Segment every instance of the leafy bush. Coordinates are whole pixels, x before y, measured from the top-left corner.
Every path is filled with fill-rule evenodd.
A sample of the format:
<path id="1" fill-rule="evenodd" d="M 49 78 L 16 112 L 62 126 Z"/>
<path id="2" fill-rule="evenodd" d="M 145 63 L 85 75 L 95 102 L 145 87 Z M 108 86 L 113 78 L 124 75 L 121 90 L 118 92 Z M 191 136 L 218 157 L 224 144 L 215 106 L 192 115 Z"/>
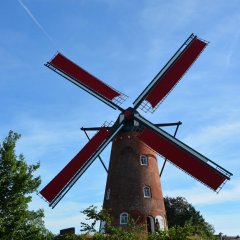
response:
<path id="1" fill-rule="evenodd" d="M 194 211 L 193 207 L 188 208 L 195 214 L 196 223 L 200 223 L 194 225 L 192 221 L 185 221 L 185 224 L 182 226 L 176 226 L 171 227 L 167 230 L 161 231 L 161 230 L 153 234 L 146 234 L 146 225 L 137 224 L 137 222 L 130 218 L 127 228 L 123 229 L 119 227 L 112 226 L 109 212 L 103 209 L 98 212 L 97 207 L 91 206 L 82 212 L 87 216 L 86 220 L 92 220 L 92 224 L 81 223 L 82 231 L 86 233 L 94 233 L 94 235 L 85 238 L 82 234 L 83 239 L 102 240 L 186 240 L 216 240 L 216 238 L 213 234 L 214 230 L 213 230 L 212 226 L 205 222 L 204 220 L 198 212 Z M 97 221 L 106 221 L 105 230 L 106 234 L 101 234 L 96 231 L 96 225 Z M 181 198 L 177 200 L 182 200 Z M 186 203 L 184 199 L 184 204 Z"/>

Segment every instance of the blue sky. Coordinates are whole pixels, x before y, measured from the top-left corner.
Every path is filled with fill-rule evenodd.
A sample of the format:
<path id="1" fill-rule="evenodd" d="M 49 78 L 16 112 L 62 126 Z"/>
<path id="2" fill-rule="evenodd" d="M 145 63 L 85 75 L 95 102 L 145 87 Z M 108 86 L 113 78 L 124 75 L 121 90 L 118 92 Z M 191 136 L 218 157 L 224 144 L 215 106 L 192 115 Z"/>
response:
<path id="1" fill-rule="evenodd" d="M 227 183 L 218 195 L 168 163 L 162 177 L 162 188 L 165 196 L 183 196 L 198 209 L 209 223 L 213 224 L 217 233 L 240 235 L 240 190 L 239 161 L 240 147 L 239 143 L 240 127 L 240 91 L 239 78 L 240 6 L 237 0 L 226 1 L 220 0 L 208 1 L 204 0 L 162 1 L 135 0 L 131 1 L 103 0 L 12 0 L 2 2 L 0 9 L 0 99 L 2 105 L 0 115 L 0 139 L 4 139 L 10 129 L 22 134 L 17 149 L 18 153 L 24 153 L 27 162 L 31 164 L 40 161 L 41 166 L 36 175 L 41 175 L 42 183 L 40 189 L 50 181 L 87 142 L 85 135 L 80 131 L 80 127 L 100 126 L 105 121 L 115 120 L 119 113 L 86 93 L 48 69 L 44 65 L 58 50 L 62 53 L 102 80 L 129 96 L 123 107 L 127 108 L 191 33 L 195 33 L 201 38 L 210 41 L 209 45 L 155 113 L 141 114 L 155 123 L 182 121 L 177 137 L 233 173 L 231 181 Z M 107 174 L 97 159 L 88 170 L 54 210 L 48 207 L 47 203 L 35 194 L 30 207 L 35 209 L 44 208 L 46 226 L 56 234 L 61 228 L 74 227 L 79 231 L 80 222 L 84 219 L 80 212 L 91 204 L 101 206 Z M 101 155 L 107 165 L 110 152 L 110 145 Z M 167 128 L 170 133 L 174 132 L 174 128 Z M 159 157 L 159 167 L 164 162 Z"/>

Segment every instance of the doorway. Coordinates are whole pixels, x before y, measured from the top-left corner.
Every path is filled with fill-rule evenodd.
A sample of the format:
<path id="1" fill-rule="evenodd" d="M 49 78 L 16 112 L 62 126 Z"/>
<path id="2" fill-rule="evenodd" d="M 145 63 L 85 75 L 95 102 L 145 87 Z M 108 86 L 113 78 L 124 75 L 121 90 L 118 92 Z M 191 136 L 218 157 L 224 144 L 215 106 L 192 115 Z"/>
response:
<path id="1" fill-rule="evenodd" d="M 162 216 L 159 215 L 155 217 L 155 220 L 158 220 L 159 224 L 159 228 L 160 230 L 164 230 L 165 228 L 164 220 Z"/>
<path id="2" fill-rule="evenodd" d="M 148 233 L 154 233 L 155 229 L 154 224 L 154 218 L 152 216 L 148 216 L 147 219 L 147 229 Z"/>

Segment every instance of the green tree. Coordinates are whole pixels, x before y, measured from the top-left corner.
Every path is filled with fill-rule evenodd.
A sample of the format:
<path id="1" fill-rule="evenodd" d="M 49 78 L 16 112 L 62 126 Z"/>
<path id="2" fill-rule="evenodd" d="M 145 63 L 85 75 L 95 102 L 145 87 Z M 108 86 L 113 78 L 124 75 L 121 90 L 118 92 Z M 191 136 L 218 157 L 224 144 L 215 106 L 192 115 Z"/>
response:
<path id="1" fill-rule="evenodd" d="M 174 198 L 166 197 L 164 200 L 166 211 L 167 218 L 168 222 L 168 226 L 169 228 L 176 227 L 183 227 L 187 226 L 192 228 L 191 229 L 193 234 L 197 234 L 202 236 L 206 236 L 206 239 L 212 239 L 212 238 L 214 234 L 214 230 L 213 226 L 206 222 L 202 215 L 189 203 L 187 201 L 185 198 L 181 197 Z"/>
<path id="2" fill-rule="evenodd" d="M 28 208 L 28 203 L 30 203 L 32 198 L 30 194 L 36 191 L 41 182 L 40 177 L 34 177 L 33 173 L 39 168 L 39 164 L 27 165 L 23 155 L 16 156 L 15 151 L 16 143 L 20 136 L 19 134 L 10 131 L 8 135 L 0 146 L 0 239 L 5 240 L 22 240 L 20 239 L 28 240 L 32 239 L 41 240 L 50 238 L 51 234 L 45 229 L 43 220 L 44 214 L 43 210 L 39 209 L 38 211 L 30 211 Z"/>
<path id="3" fill-rule="evenodd" d="M 127 228 L 121 229 L 123 228 L 112 226 L 111 224 L 111 220 L 109 212 L 103 209 L 97 212 L 97 207 L 92 206 L 81 212 L 86 215 L 86 220 L 90 220 L 93 222 L 87 223 L 81 223 L 82 231 L 86 233 L 94 233 L 94 235 L 80 235 L 78 239 L 82 239 L 103 240 L 214 240 L 218 239 L 213 235 L 213 228 L 207 223 L 205 221 L 197 211 L 191 206 L 191 213 L 197 212 L 195 217 L 193 219 L 199 218 L 199 221 L 195 220 L 195 224 L 187 219 L 182 218 L 181 226 L 176 224 L 172 226 L 167 230 L 159 230 L 158 232 L 148 235 L 146 231 L 146 226 L 137 224 L 137 222 L 130 218 Z M 96 224 L 99 221 L 106 221 L 105 230 L 105 234 L 97 233 Z M 191 204 L 190 204 L 183 198 L 178 197 L 177 206 L 181 209 L 187 205 L 189 209 Z M 67 235 L 68 239 L 63 237 L 58 239 L 75 240 L 75 238 L 71 238 Z M 175 208 L 172 205 L 171 208 Z M 174 214 L 171 216 L 174 217 Z M 179 211 L 182 212 L 182 210 Z"/>
<path id="4" fill-rule="evenodd" d="M 131 218 L 130 217 L 127 227 L 124 229 L 112 225 L 111 222 L 110 211 L 105 209 L 100 209 L 102 210 L 98 211 L 96 206 L 91 205 L 91 206 L 81 212 L 86 216 L 86 220 L 91 221 L 90 223 L 85 223 L 81 222 L 81 232 L 84 232 L 88 234 L 91 233 L 95 233 L 92 238 L 94 240 L 139 240 L 139 239 L 143 240 L 147 239 L 146 229 L 146 225 L 136 224 L 138 223 Z M 105 222 L 104 231 L 107 234 L 102 234 L 97 232 L 96 227 L 96 223 L 100 221 L 101 222 Z"/>

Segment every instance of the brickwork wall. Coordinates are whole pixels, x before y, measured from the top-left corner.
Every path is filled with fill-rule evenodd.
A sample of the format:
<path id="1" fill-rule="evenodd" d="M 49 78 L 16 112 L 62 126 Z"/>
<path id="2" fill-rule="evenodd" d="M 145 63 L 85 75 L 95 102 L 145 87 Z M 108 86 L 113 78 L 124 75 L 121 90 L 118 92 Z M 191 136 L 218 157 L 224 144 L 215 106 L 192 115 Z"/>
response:
<path id="1" fill-rule="evenodd" d="M 139 133 L 133 132 L 125 132 L 117 135 L 113 140 L 109 168 L 109 172 L 106 185 L 105 195 L 103 207 L 107 209 L 111 209 L 111 214 L 114 226 L 119 226 L 120 222 L 120 214 L 123 212 L 127 212 L 131 218 L 138 219 L 139 223 L 146 223 L 147 216 L 155 217 L 159 215 L 163 217 L 165 228 L 167 227 L 165 210 L 161 185 L 160 183 L 158 166 L 155 152 L 139 140 L 136 136 Z M 144 198 L 143 187 L 148 185 L 151 189 L 151 198 Z M 140 155 L 148 155 L 148 165 L 146 166 L 140 164 Z M 106 199 L 108 189 L 110 189 L 110 196 L 109 200 Z"/>

